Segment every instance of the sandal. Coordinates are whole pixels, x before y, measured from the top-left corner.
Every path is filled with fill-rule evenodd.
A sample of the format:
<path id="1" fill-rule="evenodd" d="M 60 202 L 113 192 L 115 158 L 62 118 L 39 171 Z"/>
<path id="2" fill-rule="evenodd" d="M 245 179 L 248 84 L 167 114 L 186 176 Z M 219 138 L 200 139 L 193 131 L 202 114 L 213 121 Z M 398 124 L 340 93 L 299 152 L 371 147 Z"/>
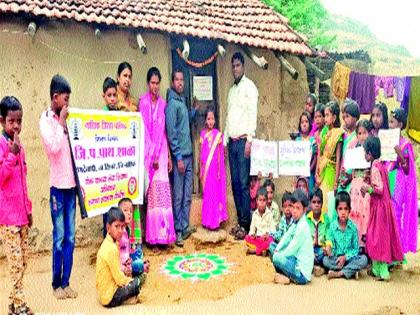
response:
<path id="1" fill-rule="evenodd" d="M 243 240 L 245 238 L 246 234 L 246 233 L 245 229 L 241 227 L 237 232 L 235 235 L 235 240 Z"/>
<path id="2" fill-rule="evenodd" d="M 8 309 L 8 313 L 6 314 L 10 315 L 14 315 L 15 313 L 15 311 L 14 304 L 9 304 Z"/>
<path id="3" fill-rule="evenodd" d="M 237 233 L 240 229 L 241 228 L 239 224 L 238 224 L 232 228 L 230 232 L 230 235 L 235 236 L 236 236 Z"/>

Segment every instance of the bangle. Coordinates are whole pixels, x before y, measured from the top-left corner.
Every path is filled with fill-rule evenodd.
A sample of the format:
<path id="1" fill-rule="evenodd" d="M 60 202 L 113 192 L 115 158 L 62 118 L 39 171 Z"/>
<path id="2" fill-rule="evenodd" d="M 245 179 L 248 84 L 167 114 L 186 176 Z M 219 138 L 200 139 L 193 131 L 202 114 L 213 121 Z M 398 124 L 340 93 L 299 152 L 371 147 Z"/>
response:
<path id="1" fill-rule="evenodd" d="M 371 187 L 368 188 L 368 193 L 371 194 L 374 192 L 374 189 Z"/>

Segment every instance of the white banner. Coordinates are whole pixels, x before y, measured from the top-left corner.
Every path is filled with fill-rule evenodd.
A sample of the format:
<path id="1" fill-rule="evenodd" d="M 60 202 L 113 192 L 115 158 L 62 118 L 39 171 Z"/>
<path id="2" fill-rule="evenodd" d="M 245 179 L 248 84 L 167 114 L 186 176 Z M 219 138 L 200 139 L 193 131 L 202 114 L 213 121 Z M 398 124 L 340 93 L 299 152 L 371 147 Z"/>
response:
<path id="1" fill-rule="evenodd" d="M 88 218 L 107 212 L 111 206 L 117 206 L 119 200 L 124 197 L 132 198 L 134 204 L 142 204 L 144 189 L 144 127 L 140 113 L 74 109 L 70 109 L 67 121 L 71 148 L 79 185 L 83 198 L 83 204 Z"/>
<path id="2" fill-rule="evenodd" d="M 310 177 L 310 167 L 311 155 L 312 155 L 309 141 L 279 141 L 278 154 L 278 163 L 279 169 L 278 171 L 279 175 L 290 176 L 301 176 Z"/>
<path id="3" fill-rule="evenodd" d="M 268 177 L 271 172 L 274 178 L 278 178 L 278 170 L 277 147 L 277 142 L 254 139 L 252 142 L 251 153 L 251 164 L 250 175 L 257 175 L 260 171 L 263 177 Z"/>
<path id="4" fill-rule="evenodd" d="M 346 153 L 344 157 L 344 167 L 346 170 L 359 169 L 365 169 L 370 168 L 371 164 L 365 160 L 365 151 L 364 149 L 361 145 L 360 147 L 349 149 L 346 150 Z"/>

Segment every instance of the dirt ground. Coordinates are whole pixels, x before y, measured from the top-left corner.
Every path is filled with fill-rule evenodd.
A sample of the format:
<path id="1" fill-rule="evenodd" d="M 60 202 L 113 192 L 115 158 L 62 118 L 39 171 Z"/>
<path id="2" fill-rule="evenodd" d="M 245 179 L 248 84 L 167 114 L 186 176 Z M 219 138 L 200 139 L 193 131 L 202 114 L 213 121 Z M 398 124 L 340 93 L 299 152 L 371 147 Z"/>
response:
<path id="1" fill-rule="evenodd" d="M 408 256 L 408 264 L 401 270 L 393 271 L 392 281 L 388 283 L 375 281 L 363 272 L 359 281 L 342 279 L 328 281 L 326 277 L 316 278 L 307 286 L 280 286 L 273 283 L 274 270 L 268 258 L 245 255 L 245 247 L 243 243 L 229 239 L 220 246 L 197 246 L 191 241 L 187 241 L 184 249 L 173 248 L 156 256 L 147 248 L 144 253 L 151 262 L 151 270 L 144 286 L 141 291 L 141 304 L 130 305 L 110 310 L 102 307 L 98 302 L 95 290 L 95 266 L 91 261 L 91 256 L 98 248 L 76 248 L 71 284 L 79 293 L 79 297 L 74 300 L 57 301 L 52 295 L 51 282 L 51 255 L 39 255 L 31 257 L 24 282 L 28 303 L 39 314 L 179 314 L 347 314 L 368 314 L 372 315 L 387 314 L 420 314 L 420 253 Z M 197 253 L 195 252 L 215 253 L 226 258 L 231 265 L 229 274 L 205 281 L 193 282 L 186 280 L 175 280 L 163 274 L 160 269 L 166 260 L 176 254 Z M 0 262 L 0 314 L 6 314 L 9 284 L 5 259 Z"/>

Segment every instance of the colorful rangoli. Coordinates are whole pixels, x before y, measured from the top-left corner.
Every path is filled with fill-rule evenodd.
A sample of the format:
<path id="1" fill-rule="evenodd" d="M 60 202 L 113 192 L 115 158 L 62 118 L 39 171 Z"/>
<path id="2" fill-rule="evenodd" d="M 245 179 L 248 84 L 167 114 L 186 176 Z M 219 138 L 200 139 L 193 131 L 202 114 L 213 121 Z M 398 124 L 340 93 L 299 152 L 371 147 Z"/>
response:
<path id="1" fill-rule="evenodd" d="M 199 280 L 207 280 L 213 277 L 223 275 L 229 273 L 229 265 L 225 259 L 216 254 L 196 253 L 198 254 L 178 255 L 167 260 L 166 264 L 163 266 L 162 271 L 172 277 L 181 279 L 194 281 Z"/>

